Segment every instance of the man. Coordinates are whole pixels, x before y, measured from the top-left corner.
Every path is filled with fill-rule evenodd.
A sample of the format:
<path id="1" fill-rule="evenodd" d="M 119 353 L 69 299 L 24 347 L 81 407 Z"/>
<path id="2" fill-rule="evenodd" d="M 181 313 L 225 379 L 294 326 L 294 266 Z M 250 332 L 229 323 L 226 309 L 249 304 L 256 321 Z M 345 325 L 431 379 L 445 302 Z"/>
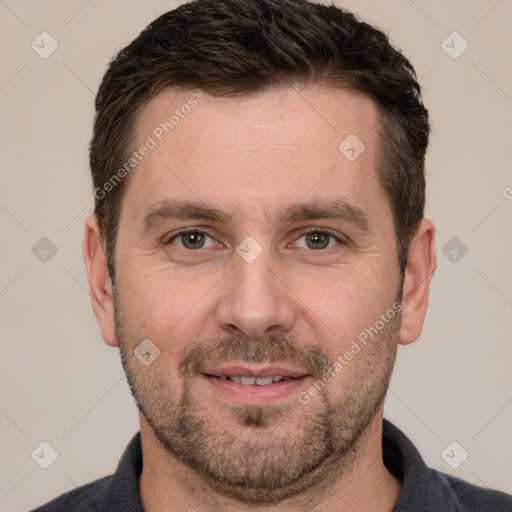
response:
<path id="1" fill-rule="evenodd" d="M 106 344 L 118 347 L 140 414 L 141 431 L 130 443 L 115 474 L 62 496 L 37 511 L 218 511 L 222 510 L 473 511 L 510 511 L 512 499 L 503 493 L 479 488 L 427 468 L 411 442 L 393 425 L 383 420 L 383 404 L 398 345 L 414 342 L 420 334 L 427 305 L 429 285 L 435 268 L 434 226 L 423 217 L 425 197 L 424 160 L 430 126 L 413 69 L 404 56 L 391 47 L 385 35 L 340 9 L 294 0 L 196 0 L 158 18 L 113 60 L 100 87 L 90 156 L 96 211 L 86 222 L 83 248 L 93 306 Z"/>

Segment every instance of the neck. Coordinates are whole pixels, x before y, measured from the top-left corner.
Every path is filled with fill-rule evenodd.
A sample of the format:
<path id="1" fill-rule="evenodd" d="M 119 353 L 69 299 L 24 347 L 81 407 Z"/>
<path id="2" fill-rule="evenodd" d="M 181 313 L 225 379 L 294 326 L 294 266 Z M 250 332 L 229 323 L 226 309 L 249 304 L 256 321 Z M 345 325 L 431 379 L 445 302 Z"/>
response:
<path id="1" fill-rule="evenodd" d="M 299 495 L 276 504 L 265 507 L 266 512 L 292 512 L 307 509 L 312 512 L 323 511 L 363 512 L 376 510 L 391 512 L 400 492 L 400 482 L 385 468 L 382 457 L 382 408 L 377 413 L 354 449 L 355 457 L 349 467 L 326 468 L 326 474 L 319 478 L 318 485 Z M 248 505 L 219 494 L 190 468 L 169 454 L 162 448 L 145 419 L 140 417 L 143 458 L 143 469 L 139 482 L 139 490 L 144 512 L 156 512 L 191 511 L 212 512 L 220 510 L 236 512 L 243 512 L 260 508 L 254 505 Z"/>

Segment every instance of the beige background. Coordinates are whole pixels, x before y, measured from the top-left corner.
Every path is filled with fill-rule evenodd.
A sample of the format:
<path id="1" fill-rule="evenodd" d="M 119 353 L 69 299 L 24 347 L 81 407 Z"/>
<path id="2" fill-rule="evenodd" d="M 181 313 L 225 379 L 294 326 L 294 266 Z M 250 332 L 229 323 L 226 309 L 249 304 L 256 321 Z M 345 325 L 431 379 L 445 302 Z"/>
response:
<path id="1" fill-rule="evenodd" d="M 0 511 L 25 511 L 65 491 L 112 472 L 128 440 L 138 429 L 137 415 L 122 372 L 117 352 L 103 344 L 89 301 L 81 250 L 82 223 L 93 206 L 86 151 L 91 133 L 94 94 L 110 58 L 155 17 L 179 3 L 159 1 L 68 1 L 0 0 L 1 67 L 0 78 L 2 188 L 0 194 L 3 260 L 0 270 L 2 326 L 0 421 L 2 452 L 0 483 Z M 512 492 L 512 321 L 511 255 L 512 165 L 512 74 L 510 65 L 512 0 L 449 1 L 395 0 L 386 2 L 353 0 L 342 3 L 384 30 L 415 64 L 432 117 L 433 133 L 428 161 L 428 216 L 436 222 L 439 265 L 432 285 L 430 307 L 422 337 L 413 346 L 401 347 L 385 413 L 413 439 L 429 465 L 480 485 Z M 58 50 L 44 60 L 31 47 L 31 42 L 44 30 L 58 42 Z M 451 469 L 440 454 L 455 440 L 470 456 L 458 469 Z M 30 456 L 43 440 L 58 452 L 58 459 L 45 471 Z M 56 246 L 58 252 L 43 263 L 31 249 L 44 236 Z M 453 246 L 442 249 L 455 236 L 469 249 L 453 263 Z M 441 44 L 455 30 L 470 46 L 456 60 L 447 54 L 461 51 L 463 40 L 453 36 Z M 457 461 L 463 452 L 457 445 L 452 455 Z"/>

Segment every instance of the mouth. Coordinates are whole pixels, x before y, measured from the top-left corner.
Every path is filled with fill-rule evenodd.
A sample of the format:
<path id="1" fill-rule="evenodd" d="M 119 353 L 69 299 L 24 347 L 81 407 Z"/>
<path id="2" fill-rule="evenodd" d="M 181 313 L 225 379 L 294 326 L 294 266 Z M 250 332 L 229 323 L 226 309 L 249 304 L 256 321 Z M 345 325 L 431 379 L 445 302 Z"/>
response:
<path id="1" fill-rule="evenodd" d="M 306 372 L 283 367 L 258 365 L 239 365 L 235 366 L 226 366 L 208 369 L 203 372 L 203 376 L 214 391 L 229 401 L 248 406 L 260 406 L 269 405 L 285 398 L 294 393 L 298 393 L 299 389 L 303 386 L 305 381 L 311 375 Z"/>
<path id="2" fill-rule="evenodd" d="M 255 385 L 260 386 L 264 386 L 279 382 L 283 380 L 289 380 L 290 378 L 275 375 L 271 376 L 261 377 L 257 377 L 237 375 L 225 375 L 218 377 L 222 380 L 229 380 L 239 384 L 251 386 Z"/>

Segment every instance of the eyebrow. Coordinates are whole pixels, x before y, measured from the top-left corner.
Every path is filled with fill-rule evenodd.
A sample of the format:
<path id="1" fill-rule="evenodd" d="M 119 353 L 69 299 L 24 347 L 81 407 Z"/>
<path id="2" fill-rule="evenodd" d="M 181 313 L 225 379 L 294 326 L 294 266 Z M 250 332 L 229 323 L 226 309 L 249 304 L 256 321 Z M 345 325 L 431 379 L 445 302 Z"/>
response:
<path id="1" fill-rule="evenodd" d="M 155 229 L 162 223 L 169 220 L 182 220 L 197 219 L 214 222 L 226 222 L 232 217 L 217 209 L 200 202 L 182 201 L 175 202 L 166 200 L 152 207 L 144 217 L 142 224 L 143 231 L 151 231 Z"/>
<path id="2" fill-rule="evenodd" d="M 369 227 L 369 219 L 361 209 L 342 200 L 335 200 L 328 202 L 315 201 L 308 203 L 296 203 L 285 208 L 275 217 L 275 223 L 280 224 L 310 220 L 329 219 L 351 224 L 360 231 L 366 231 Z M 202 202 L 186 201 L 173 201 L 165 200 L 151 208 L 144 217 L 142 223 L 142 232 L 150 232 L 158 228 L 160 224 L 170 220 L 200 220 L 223 223 L 228 222 L 233 216 Z M 267 219 L 273 217 L 266 212 Z"/>
<path id="3" fill-rule="evenodd" d="M 343 200 L 335 200 L 328 202 L 323 202 L 315 201 L 310 203 L 300 204 L 295 204 L 285 209 L 284 211 L 278 218 L 278 223 L 293 222 L 299 222 L 308 220 L 323 219 L 330 219 L 352 224 L 359 230 L 364 231 L 369 230 L 369 220 L 366 214 L 359 208 L 350 204 Z"/>

